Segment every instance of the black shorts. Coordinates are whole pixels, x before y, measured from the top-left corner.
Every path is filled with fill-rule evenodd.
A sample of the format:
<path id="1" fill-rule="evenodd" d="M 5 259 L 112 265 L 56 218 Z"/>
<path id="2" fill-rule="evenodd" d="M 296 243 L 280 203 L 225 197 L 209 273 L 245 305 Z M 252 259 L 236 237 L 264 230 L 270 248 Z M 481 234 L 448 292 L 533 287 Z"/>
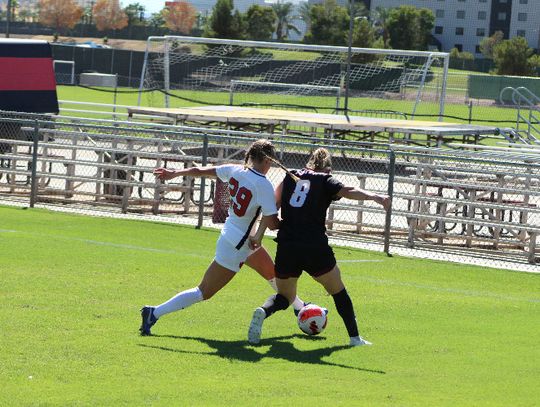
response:
<path id="1" fill-rule="evenodd" d="M 334 253 L 331 247 L 327 245 L 315 247 L 310 247 L 300 246 L 292 244 L 280 243 L 277 247 L 275 262 L 275 267 L 276 277 L 283 279 L 291 277 L 298 278 L 304 270 L 313 277 L 317 277 L 329 272 L 335 267 L 336 261 Z"/>

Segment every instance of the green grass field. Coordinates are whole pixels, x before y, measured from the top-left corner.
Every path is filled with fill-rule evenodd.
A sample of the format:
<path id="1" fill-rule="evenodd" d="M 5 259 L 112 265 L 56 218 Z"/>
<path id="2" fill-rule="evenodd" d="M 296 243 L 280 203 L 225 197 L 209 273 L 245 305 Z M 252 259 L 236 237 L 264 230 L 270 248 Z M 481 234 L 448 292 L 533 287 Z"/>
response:
<path id="1" fill-rule="evenodd" d="M 212 258 L 218 231 L 167 224 L 70 215 L 43 210 L 0 207 L 0 311 L 2 352 L 0 406 L 136 406 L 254 406 L 535 406 L 540 398 L 540 280 L 538 275 L 399 257 L 388 258 L 382 254 L 336 247 L 342 273 L 356 307 L 361 333 L 375 344 L 371 347 L 348 348 L 346 331 L 330 298 L 306 275 L 300 281 L 301 297 L 329 308 L 329 325 L 321 337 L 308 337 L 298 330 L 291 309 L 275 315 L 265 323 L 261 346 L 249 346 L 245 338 L 252 312 L 272 291 L 256 273 L 246 268 L 214 299 L 162 318 L 154 328 L 155 337 L 139 337 L 139 308 L 146 303 L 159 304 L 179 291 L 196 285 Z M 276 246 L 269 237 L 264 242 L 273 254 Z"/>
<path id="2" fill-rule="evenodd" d="M 327 109 L 320 109 L 319 113 L 330 113 L 335 107 L 335 97 L 320 97 L 281 95 L 271 95 L 263 93 L 256 93 L 244 94 L 240 93 L 235 96 L 235 104 L 245 102 L 265 104 L 272 103 L 322 107 Z M 517 112 L 513 109 L 506 109 L 494 106 L 473 106 L 472 115 L 472 124 L 492 125 L 498 127 L 510 127 L 515 126 Z M 57 86 L 59 100 L 80 101 L 112 104 L 114 100 L 114 95 L 109 88 L 104 92 L 95 89 L 91 89 L 67 86 Z M 414 101 L 400 100 L 388 100 L 376 98 L 358 98 L 354 97 L 349 99 L 349 109 L 354 110 L 391 110 L 405 113 L 410 115 Z M 209 104 L 220 105 L 229 105 L 229 94 L 225 92 L 185 91 L 174 91 L 173 93 L 185 99 L 171 98 L 171 107 L 182 107 L 201 106 L 193 101 L 203 101 Z M 465 103 L 453 104 L 447 103 L 445 107 L 445 115 L 460 118 L 461 119 L 449 118 L 444 121 L 468 123 L 469 107 Z M 439 111 L 439 102 L 421 102 L 417 109 L 415 120 L 437 121 L 437 117 L 422 117 L 422 115 L 437 115 Z M 122 88 L 118 90 L 131 93 L 117 93 L 117 104 L 122 105 L 136 106 L 138 97 L 133 88 Z M 141 100 L 142 106 L 164 107 L 163 94 L 157 92 L 145 93 Z M 65 107 L 81 109 L 80 106 L 71 105 Z M 101 110 L 96 107 L 88 107 L 89 110 Z M 73 115 L 88 116 L 85 112 Z M 488 123 L 493 120 L 499 121 L 496 123 Z"/>

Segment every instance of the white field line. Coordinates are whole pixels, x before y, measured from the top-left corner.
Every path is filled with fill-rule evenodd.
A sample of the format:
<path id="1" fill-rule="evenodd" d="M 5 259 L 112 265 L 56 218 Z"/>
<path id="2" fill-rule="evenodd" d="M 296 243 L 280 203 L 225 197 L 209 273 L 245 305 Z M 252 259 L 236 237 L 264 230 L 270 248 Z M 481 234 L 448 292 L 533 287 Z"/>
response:
<path id="1" fill-rule="evenodd" d="M 515 301 L 533 303 L 540 303 L 540 298 L 524 298 L 502 295 L 486 291 L 481 291 L 458 289 L 436 286 L 427 285 L 408 282 L 385 279 L 380 279 L 372 277 L 354 276 L 347 276 L 347 278 L 351 278 L 367 281 L 376 284 L 386 286 L 399 286 L 408 287 L 437 292 L 445 292 L 470 297 L 475 297 L 511 301 Z"/>
<path id="2" fill-rule="evenodd" d="M 466 290 L 419 284 L 415 283 L 369 277 L 364 277 L 356 275 L 347 277 L 367 281 L 375 284 L 387 286 L 402 286 L 438 292 L 444 292 L 471 297 L 485 298 L 509 301 L 516 301 L 532 303 L 540 303 L 540 298 L 522 298 L 502 295 L 485 291 Z M 180 254 L 184 256 L 202 258 L 208 258 L 211 256 L 206 256 L 195 253 L 180 251 L 160 249 L 140 246 L 115 243 L 70 237 L 59 235 L 54 235 L 28 232 L 17 230 L 0 229 L 0 232 L 18 233 L 28 235 L 40 237 L 48 237 L 77 242 L 113 247 L 130 250 L 145 251 L 170 254 Z M 384 262 L 384 260 L 364 260 L 359 259 L 355 260 L 341 260 L 337 263 L 355 263 L 378 262 Z"/>
<path id="3" fill-rule="evenodd" d="M 488 258 L 468 257 L 463 254 L 457 254 L 445 253 L 443 259 L 440 253 L 438 253 L 427 250 L 404 248 L 397 246 L 391 245 L 390 250 L 392 254 L 410 258 L 417 258 L 441 261 L 507 270 L 517 272 L 540 273 L 540 267 L 536 266 L 508 261 L 497 260 Z M 170 217 L 172 216 L 133 214 L 124 214 L 116 212 L 109 212 L 80 208 L 69 208 L 38 203 L 34 207 L 41 208 L 58 212 L 109 218 L 124 219 L 143 221 L 168 223 L 192 226 L 197 225 L 197 219 L 180 216 Z M 353 241 L 336 237 L 329 237 L 329 242 L 336 246 L 354 248 L 379 252 L 383 252 L 382 244 Z M 22 201 L 1 201 L 0 203 L 5 206 L 28 207 L 28 202 Z M 206 218 L 204 219 L 203 227 L 220 230 L 223 225 L 216 225 Z M 275 233 L 271 232 L 267 235 L 274 237 Z"/>
<path id="4" fill-rule="evenodd" d="M 18 230 L 0 230 L 0 233 L 4 231 L 38 237 L 43 237 L 64 240 L 72 242 L 80 242 L 95 245 L 119 248 L 121 249 L 151 252 L 169 254 L 178 254 L 184 256 L 202 258 L 209 258 L 212 256 L 206 256 L 194 253 L 191 253 L 180 250 L 172 250 L 147 247 L 102 241 L 72 237 L 52 234 L 36 233 Z"/>

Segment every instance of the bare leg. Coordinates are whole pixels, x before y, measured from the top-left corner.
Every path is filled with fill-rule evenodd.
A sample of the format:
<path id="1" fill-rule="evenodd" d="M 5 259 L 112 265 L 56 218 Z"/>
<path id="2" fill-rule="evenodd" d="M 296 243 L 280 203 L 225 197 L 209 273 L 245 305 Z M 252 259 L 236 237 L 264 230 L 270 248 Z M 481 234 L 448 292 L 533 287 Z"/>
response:
<path id="1" fill-rule="evenodd" d="M 214 260 L 210 265 L 205 273 L 201 282 L 198 287 L 202 294 L 204 300 L 208 300 L 226 285 L 236 274 L 236 273 L 220 265 Z"/>
<path id="2" fill-rule="evenodd" d="M 154 308 L 153 312 L 154 318 L 159 318 L 163 315 L 186 308 L 196 303 L 210 298 L 222 288 L 234 277 L 235 273 L 221 266 L 217 262 L 213 261 L 208 268 L 199 286 L 183 291 L 179 293 L 167 301 Z"/>
<path id="3" fill-rule="evenodd" d="M 269 254 L 264 247 L 260 247 L 259 249 L 254 252 L 246 259 L 245 264 L 256 271 L 260 275 L 267 280 L 270 280 L 275 277 L 274 264 L 272 259 Z"/>
<path id="4" fill-rule="evenodd" d="M 267 280 L 274 290 L 277 292 L 277 288 L 275 276 L 274 262 L 265 248 L 261 246 L 261 247 L 250 255 L 246 260 L 245 264 L 256 271 L 260 275 Z M 292 301 L 290 301 L 295 311 L 299 311 L 304 306 L 304 302 L 300 298 L 295 295 Z"/>

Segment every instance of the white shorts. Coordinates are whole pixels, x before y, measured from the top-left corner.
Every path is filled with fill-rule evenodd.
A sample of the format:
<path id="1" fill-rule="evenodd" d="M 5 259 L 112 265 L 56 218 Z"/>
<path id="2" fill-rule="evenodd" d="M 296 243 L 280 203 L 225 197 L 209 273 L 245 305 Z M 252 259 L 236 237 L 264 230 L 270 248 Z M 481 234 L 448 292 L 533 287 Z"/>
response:
<path id="1" fill-rule="evenodd" d="M 254 251 L 250 249 L 247 243 L 239 250 L 222 235 L 219 236 L 216 247 L 216 252 L 214 260 L 220 265 L 234 272 L 238 272 L 250 254 L 254 252 Z"/>

